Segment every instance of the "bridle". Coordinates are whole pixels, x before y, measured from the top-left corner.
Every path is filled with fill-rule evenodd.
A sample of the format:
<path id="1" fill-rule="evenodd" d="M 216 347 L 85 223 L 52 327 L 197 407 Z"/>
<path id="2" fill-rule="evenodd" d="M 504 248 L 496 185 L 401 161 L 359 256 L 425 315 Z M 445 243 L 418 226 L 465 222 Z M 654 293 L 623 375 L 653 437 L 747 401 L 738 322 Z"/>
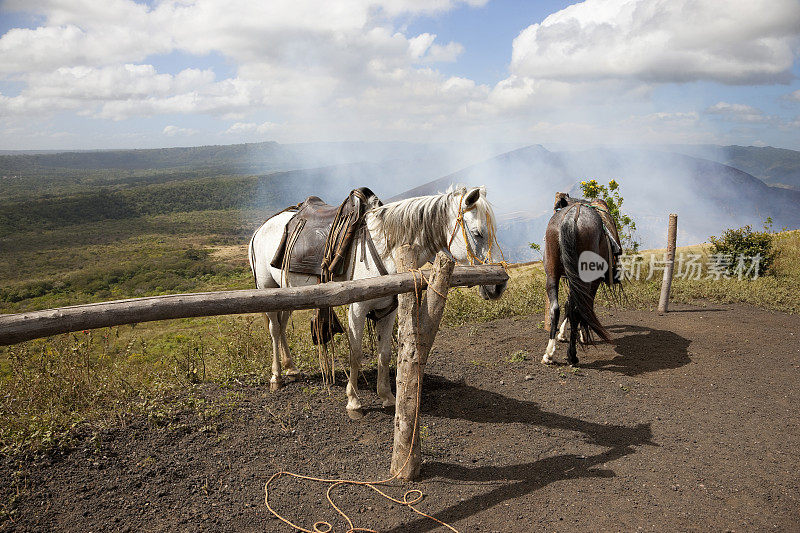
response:
<path id="1" fill-rule="evenodd" d="M 457 219 L 447 245 L 447 252 L 452 258 L 452 253 L 450 249 L 458 229 L 460 226 L 465 245 L 470 265 L 480 264 L 485 265 L 496 264 L 500 264 L 504 266 L 507 264 L 503 253 L 496 239 L 496 234 L 493 222 L 489 213 L 486 214 L 487 219 L 488 239 L 488 258 L 485 259 L 478 256 L 475 252 L 477 249 L 477 245 L 470 231 L 467 230 L 463 214 L 477 208 L 477 202 L 467 209 L 463 209 L 463 200 L 466 194 L 464 190 L 459 201 L 459 209 Z M 501 255 L 502 259 L 499 263 L 493 262 L 492 253 L 493 244 L 496 245 Z"/>

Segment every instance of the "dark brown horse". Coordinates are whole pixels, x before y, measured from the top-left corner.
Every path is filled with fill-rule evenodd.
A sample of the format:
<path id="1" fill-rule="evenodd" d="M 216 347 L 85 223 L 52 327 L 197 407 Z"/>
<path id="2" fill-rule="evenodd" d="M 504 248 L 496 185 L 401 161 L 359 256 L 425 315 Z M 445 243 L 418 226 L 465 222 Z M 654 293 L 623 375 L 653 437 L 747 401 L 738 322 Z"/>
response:
<path id="1" fill-rule="evenodd" d="M 557 193 L 553 214 L 547 226 L 545 238 L 544 264 L 548 305 L 547 323 L 550 331 L 549 342 L 542 363 L 550 364 L 555 351 L 560 312 L 558 301 L 558 290 L 560 278 L 565 277 L 568 284 L 568 296 L 564 307 L 566 318 L 558 339 L 562 341 L 567 319 L 571 327 L 567 357 L 568 363 L 575 366 L 578 362 L 576 344 L 579 333 L 583 342 L 591 343 L 593 333 L 605 340 L 610 340 L 610 335 L 600 322 L 594 311 L 594 299 L 600 285 L 606 282 L 614 292 L 618 280 L 616 274 L 616 257 L 622 252 L 616 226 L 604 200 L 589 201 L 569 197 L 566 193 Z"/>

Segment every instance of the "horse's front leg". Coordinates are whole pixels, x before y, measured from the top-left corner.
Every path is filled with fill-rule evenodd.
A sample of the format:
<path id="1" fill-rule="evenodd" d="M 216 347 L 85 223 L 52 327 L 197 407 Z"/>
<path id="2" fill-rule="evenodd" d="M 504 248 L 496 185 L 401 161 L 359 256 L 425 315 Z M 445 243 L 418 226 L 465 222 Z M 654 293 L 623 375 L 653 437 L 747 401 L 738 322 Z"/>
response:
<path id="1" fill-rule="evenodd" d="M 362 350 L 362 342 L 366 316 L 366 311 L 361 304 L 355 303 L 350 305 L 348 313 L 349 324 L 348 331 L 350 350 L 350 369 L 346 391 L 348 400 L 346 409 L 349 417 L 355 420 L 363 417 L 362 406 L 358 393 L 358 379 L 360 372 L 363 353 Z"/>
<path id="2" fill-rule="evenodd" d="M 392 333 L 396 315 L 396 310 L 377 322 L 378 350 L 379 355 L 378 360 L 377 393 L 382 402 L 383 407 L 390 407 L 395 405 L 395 396 L 392 394 L 389 368 L 392 351 Z"/>
<path id="3" fill-rule="evenodd" d="M 560 308 L 558 302 L 558 288 L 559 278 L 552 278 L 548 276 L 546 282 L 546 288 L 547 298 L 549 302 L 549 320 L 550 324 L 549 341 L 544 355 L 541 362 L 544 364 L 551 364 L 553 355 L 556 348 L 556 334 L 558 331 L 558 327 L 560 312 Z"/>

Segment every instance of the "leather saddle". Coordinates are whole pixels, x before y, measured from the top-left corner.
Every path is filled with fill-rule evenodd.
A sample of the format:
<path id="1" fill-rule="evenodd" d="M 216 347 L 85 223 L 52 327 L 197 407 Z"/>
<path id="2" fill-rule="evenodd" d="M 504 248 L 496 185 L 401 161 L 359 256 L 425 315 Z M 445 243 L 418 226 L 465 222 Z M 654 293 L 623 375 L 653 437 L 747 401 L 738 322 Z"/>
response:
<path id="1" fill-rule="evenodd" d="M 327 204 L 318 197 L 312 195 L 289 211 L 295 210 L 295 214 L 286 225 L 282 239 L 270 265 L 287 272 L 316 276 L 320 282 L 326 282 L 347 272 L 351 246 L 356 237 L 364 229 L 364 215 L 368 209 L 382 205 L 380 200 L 367 186 L 352 191 L 339 207 Z M 312 343 L 325 344 L 332 339 L 335 333 L 343 333 L 344 329 L 331 307 L 317 309 L 311 321 Z M 369 244 L 374 247 L 370 239 Z"/>
<path id="2" fill-rule="evenodd" d="M 352 191 L 340 206 L 332 206 L 315 196 L 311 196 L 296 206 L 295 214 L 286 225 L 281 242 L 271 262 L 272 267 L 294 273 L 318 276 L 324 281 L 328 281 L 334 277 L 344 274 L 348 265 L 350 247 L 363 222 L 364 213 L 369 209 L 383 204 L 369 188 L 363 187 Z"/>

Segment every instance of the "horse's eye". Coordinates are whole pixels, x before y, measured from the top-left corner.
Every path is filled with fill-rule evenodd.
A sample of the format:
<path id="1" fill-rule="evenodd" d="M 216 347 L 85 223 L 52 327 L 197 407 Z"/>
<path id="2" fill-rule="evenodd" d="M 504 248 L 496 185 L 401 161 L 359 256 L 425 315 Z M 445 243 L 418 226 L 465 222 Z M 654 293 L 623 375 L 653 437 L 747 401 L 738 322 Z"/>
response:
<path id="1" fill-rule="evenodd" d="M 483 233 L 479 230 L 473 230 L 472 233 L 474 237 L 479 239 L 483 238 Z"/>

